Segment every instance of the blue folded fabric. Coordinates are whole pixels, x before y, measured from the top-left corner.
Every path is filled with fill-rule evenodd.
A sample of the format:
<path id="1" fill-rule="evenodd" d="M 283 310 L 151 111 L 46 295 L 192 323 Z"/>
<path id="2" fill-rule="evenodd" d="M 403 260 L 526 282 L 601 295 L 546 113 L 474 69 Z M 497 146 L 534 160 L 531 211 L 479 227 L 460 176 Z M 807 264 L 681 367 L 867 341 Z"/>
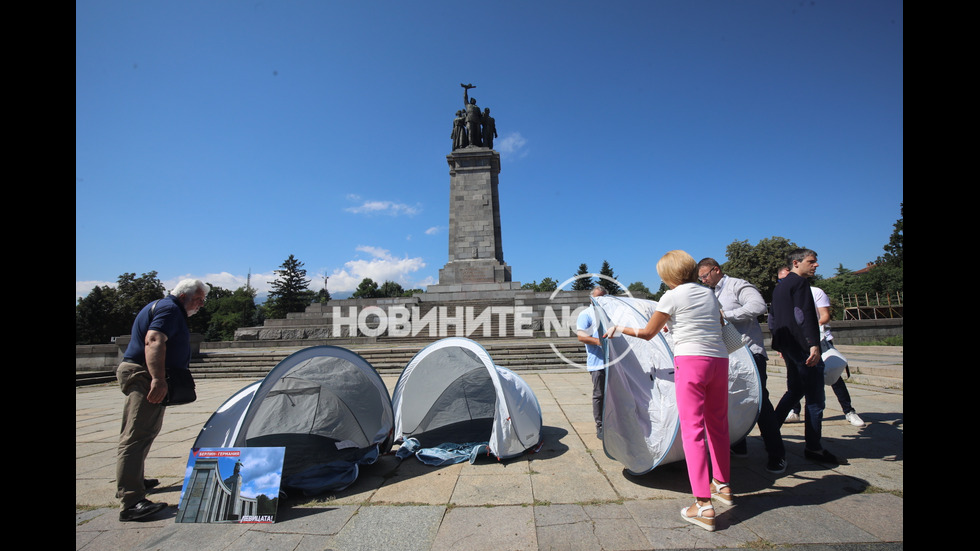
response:
<path id="1" fill-rule="evenodd" d="M 444 443 L 435 447 L 423 448 L 416 438 L 407 438 L 395 454 L 401 460 L 413 454 L 423 463 L 431 466 L 440 466 L 458 463 L 469 460 L 471 463 L 475 462 L 477 456 L 482 453 L 489 453 L 488 442 L 454 443 Z"/>

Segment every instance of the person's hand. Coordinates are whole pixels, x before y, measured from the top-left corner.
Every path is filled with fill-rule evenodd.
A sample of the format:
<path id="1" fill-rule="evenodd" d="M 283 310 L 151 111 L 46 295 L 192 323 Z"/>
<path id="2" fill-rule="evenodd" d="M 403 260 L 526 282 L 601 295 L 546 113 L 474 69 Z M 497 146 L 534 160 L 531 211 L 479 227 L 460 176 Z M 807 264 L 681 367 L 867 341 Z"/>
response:
<path id="1" fill-rule="evenodd" d="M 165 379 L 151 379 L 150 389 L 147 395 L 147 401 L 154 404 L 158 404 L 162 402 L 167 395 L 168 387 L 167 383 Z"/>
<path id="2" fill-rule="evenodd" d="M 606 339 L 612 338 L 618 336 L 622 334 L 622 328 L 614 325 L 602 336 Z"/>
<path id="3" fill-rule="evenodd" d="M 817 365 L 821 357 L 820 350 L 820 346 L 812 346 L 810 349 L 810 354 L 806 360 L 805 365 L 811 367 Z"/>

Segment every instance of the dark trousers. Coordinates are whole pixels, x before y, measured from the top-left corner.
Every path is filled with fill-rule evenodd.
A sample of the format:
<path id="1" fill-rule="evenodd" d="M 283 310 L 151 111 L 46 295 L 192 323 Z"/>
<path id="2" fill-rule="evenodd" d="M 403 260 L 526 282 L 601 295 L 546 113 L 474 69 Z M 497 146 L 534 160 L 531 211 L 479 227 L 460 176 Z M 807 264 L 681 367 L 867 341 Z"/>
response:
<path id="1" fill-rule="evenodd" d="M 821 451 L 822 420 L 825 407 L 824 368 L 822 360 L 813 366 L 806 366 L 806 353 L 801 350 L 786 350 L 781 352 L 787 368 L 787 390 L 775 408 L 775 415 L 780 427 L 795 404 L 804 398 L 806 402 L 805 415 L 805 440 L 806 448 L 812 451 Z"/>
<path id="2" fill-rule="evenodd" d="M 767 454 L 772 459 L 785 459 L 785 450 L 780 431 L 781 424 L 775 415 L 775 411 L 770 399 L 770 395 L 767 386 L 767 358 L 760 354 L 753 354 L 761 385 L 761 399 L 760 410 L 757 424 L 760 431 Z M 745 438 L 733 445 L 732 449 L 736 451 L 746 451 Z"/>
<path id="3" fill-rule="evenodd" d="M 597 429 L 602 428 L 602 418 L 604 395 L 604 390 L 606 375 L 605 368 L 599 370 L 590 372 L 593 383 L 593 393 L 592 397 L 593 413 Z"/>
<path id="4" fill-rule="evenodd" d="M 839 377 L 838 379 L 831 387 L 842 409 L 845 414 L 855 411 L 852 405 L 850 395 L 843 377 Z M 821 351 L 825 352 L 829 349 L 834 348 L 833 344 L 829 341 L 825 340 L 821 340 Z M 798 401 L 793 408 L 793 411 L 799 414 L 801 410 L 801 405 Z"/>

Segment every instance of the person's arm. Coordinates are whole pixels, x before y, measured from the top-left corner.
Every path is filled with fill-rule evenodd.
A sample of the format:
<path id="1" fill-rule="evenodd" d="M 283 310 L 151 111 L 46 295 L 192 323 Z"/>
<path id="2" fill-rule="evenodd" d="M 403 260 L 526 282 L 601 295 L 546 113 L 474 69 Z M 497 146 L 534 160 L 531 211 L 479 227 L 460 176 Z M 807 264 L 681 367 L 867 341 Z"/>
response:
<path id="1" fill-rule="evenodd" d="M 598 337 L 594 337 L 587 333 L 583 331 L 577 331 L 577 340 L 584 344 L 597 346 L 601 346 L 601 342 Z"/>
<path id="2" fill-rule="evenodd" d="M 831 321 L 831 317 L 830 308 L 826 307 L 817 307 L 818 317 L 818 324 L 822 326 L 825 325 Z"/>
<path id="3" fill-rule="evenodd" d="M 611 328 L 604 334 L 603 338 L 610 338 L 621 332 L 623 334 L 637 337 L 645 340 L 649 340 L 659 333 L 671 316 L 656 310 L 644 328 L 620 326 L 616 325 Z"/>
<path id="4" fill-rule="evenodd" d="M 761 294 L 755 287 L 747 283 L 734 290 L 735 295 L 739 306 L 727 310 L 723 310 L 725 318 L 731 321 L 754 320 L 767 311 L 765 302 Z"/>
<path id="5" fill-rule="evenodd" d="M 154 330 L 148 330 L 144 341 L 145 347 L 144 353 L 148 370 L 151 377 L 151 383 L 147 399 L 151 403 L 161 403 L 166 396 L 167 390 L 165 361 L 167 337 L 165 333 Z"/>
<path id="6" fill-rule="evenodd" d="M 817 322 L 817 314 L 813 297 L 808 285 L 804 284 L 800 288 L 796 294 L 796 306 L 802 313 L 803 318 L 802 331 L 806 347 L 808 347 L 810 352 L 805 362 L 807 366 L 814 366 L 821 360 L 821 354 L 819 332 L 819 326 Z"/>

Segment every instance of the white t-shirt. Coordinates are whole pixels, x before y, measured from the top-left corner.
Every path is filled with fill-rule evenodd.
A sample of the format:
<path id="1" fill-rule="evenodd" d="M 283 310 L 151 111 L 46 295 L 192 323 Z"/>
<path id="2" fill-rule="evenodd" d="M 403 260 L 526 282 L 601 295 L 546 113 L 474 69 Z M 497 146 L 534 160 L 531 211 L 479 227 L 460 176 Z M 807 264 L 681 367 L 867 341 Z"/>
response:
<path id="1" fill-rule="evenodd" d="M 725 358 L 729 356 L 722 336 L 721 315 L 721 306 L 711 289 L 694 283 L 686 283 L 666 292 L 658 302 L 656 310 L 670 316 L 666 326 L 672 334 L 674 345 L 674 355 L 692 355 Z"/>
<path id="2" fill-rule="evenodd" d="M 812 286 L 810 287 L 817 312 L 818 320 L 820 316 L 818 308 L 831 308 L 831 303 L 829 297 L 823 290 L 817 287 Z M 824 340 L 831 341 L 833 338 L 829 326 L 825 325 L 820 325 L 821 337 Z"/>

